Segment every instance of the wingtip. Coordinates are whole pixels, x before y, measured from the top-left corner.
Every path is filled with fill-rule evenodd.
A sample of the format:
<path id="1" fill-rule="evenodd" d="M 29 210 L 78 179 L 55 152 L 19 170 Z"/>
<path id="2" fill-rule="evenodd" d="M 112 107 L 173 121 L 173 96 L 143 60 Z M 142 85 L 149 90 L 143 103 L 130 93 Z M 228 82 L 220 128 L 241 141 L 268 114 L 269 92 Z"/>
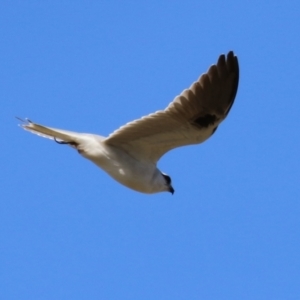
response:
<path id="1" fill-rule="evenodd" d="M 227 56 L 228 57 L 229 56 L 233 57 L 237 57 L 237 55 L 233 52 L 235 51 L 232 50 L 228 51 Z"/>
<path id="2" fill-rule="evenodd" d="M 231 96 L 232 100 L 231 104 L 228 109 L 226 113 L 227 116 L 235 100 L 237 94 L 239 82 L 240 73 L 239 66 L 238 58 L 236 54 L 234 54 L 234 51 L 229 51 L 227 55 L 227 61 L 230 65 L 231 70 L 234 72 L 235 72 L 236 76 L 235 87 L 234 85 L 233 91 Z"/>
<path id="3" fill-rule="evenodd" d="M 234 55 L 234 54 L 233 50 L 230 50 L 227 55 L 227 57 L 233 57 Z"/>

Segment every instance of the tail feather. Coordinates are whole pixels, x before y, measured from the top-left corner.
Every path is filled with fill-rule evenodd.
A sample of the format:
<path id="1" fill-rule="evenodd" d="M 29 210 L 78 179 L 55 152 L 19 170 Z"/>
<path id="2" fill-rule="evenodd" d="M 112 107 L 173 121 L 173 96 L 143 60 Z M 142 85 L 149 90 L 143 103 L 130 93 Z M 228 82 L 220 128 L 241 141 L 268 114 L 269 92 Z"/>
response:
<path id="1" fill-rule="evenodd" d="M 17 118 L 23 122 L 24 123 L 19 125 L 23 128 L 23 129 L 40 136 L 46 138 L 48 138 L 54 140 L 62 141 L 67 143 L 78 142 L 78 139 L 82 134 L 70 131 L 52 128 L 37 124 L 33 122 L 28 119 L 24 120 Z"/>

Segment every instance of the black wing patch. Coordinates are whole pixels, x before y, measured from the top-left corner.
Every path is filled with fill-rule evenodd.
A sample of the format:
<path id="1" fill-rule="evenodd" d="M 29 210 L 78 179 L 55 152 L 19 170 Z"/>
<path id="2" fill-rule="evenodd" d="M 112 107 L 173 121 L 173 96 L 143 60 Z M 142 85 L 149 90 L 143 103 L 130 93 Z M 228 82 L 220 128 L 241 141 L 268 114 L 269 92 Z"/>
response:
<path id="1" fill-rule="evenodd" d="M 217 121 L 217 117 L 214 115 L 207 114 L 204 116 L 199 117 L 194 120 L 193 120 L 192 124 L 196 126 L 201 128 L 205 127 L 206 128 L 211 125 L 212 125 Z"/>

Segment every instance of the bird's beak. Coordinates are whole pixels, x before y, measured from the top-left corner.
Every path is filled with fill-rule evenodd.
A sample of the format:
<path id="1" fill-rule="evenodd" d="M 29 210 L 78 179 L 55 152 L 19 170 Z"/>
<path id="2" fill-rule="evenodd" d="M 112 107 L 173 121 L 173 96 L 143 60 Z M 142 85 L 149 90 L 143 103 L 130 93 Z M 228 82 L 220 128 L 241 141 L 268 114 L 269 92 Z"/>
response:
<path id="1" fill-rule="evenodd" d="M 169 192 L 173 193 L 171 194 L 173 195 L 175 191 L 171 185 L 169 187 Z"/>

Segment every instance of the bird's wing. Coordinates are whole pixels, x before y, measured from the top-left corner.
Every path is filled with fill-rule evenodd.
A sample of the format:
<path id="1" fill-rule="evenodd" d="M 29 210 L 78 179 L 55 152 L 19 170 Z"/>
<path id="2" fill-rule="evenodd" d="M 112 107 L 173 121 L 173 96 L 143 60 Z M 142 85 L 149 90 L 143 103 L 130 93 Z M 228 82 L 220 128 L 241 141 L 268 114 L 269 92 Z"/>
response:
<path id="1" fill-rule="evenodd" d="M 197 144 L 203 142 L 213 134 L 219 125 L 226 117 L 234 101 L 238 87 L 239 73 L 238 59 L 231 50 L 227 55 L 227 58 L 224 54 L 219 57 L 218 62 L 210 67 L 207 73 L 201 75 L 199 79 L 190 86 L 190 88 L 185 90 L 171 102 L 165 110 L 159 111 L 126 124 L 115 131 L 107 137 L 104 142 L 108 144 L 121 148 L 139 160 L 156 163 L 162 155 L 174 148 L 191 144 Z"/>

